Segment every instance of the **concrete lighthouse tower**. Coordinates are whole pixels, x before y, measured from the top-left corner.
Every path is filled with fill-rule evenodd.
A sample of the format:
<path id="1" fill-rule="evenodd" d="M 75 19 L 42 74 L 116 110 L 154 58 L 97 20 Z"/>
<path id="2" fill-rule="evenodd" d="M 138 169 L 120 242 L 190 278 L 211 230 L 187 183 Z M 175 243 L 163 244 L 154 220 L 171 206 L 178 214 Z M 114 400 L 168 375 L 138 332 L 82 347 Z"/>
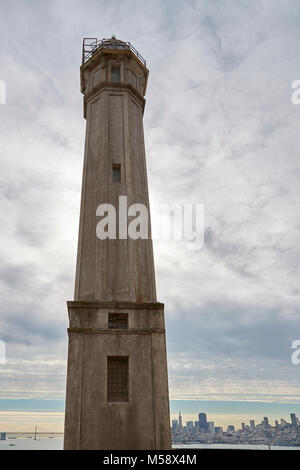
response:
<path id="1" fill-rule="evenodd" d="M 136 204 L 142 205 L 149 211 L 148 189 L 143 130 L 143 115 L 148 74 L 145 61 L 131 45 L 114 38 L 101 40 L 85 39 L 83 45 L 83 62 L 81 68 L 81 90 L 84 96 L 84 116 L 87 121 L 78 248 L 74 301 L 68 302 L 69 322 L 69 339 L 64 449 L 167 449 L 171 448 L 164 312 L 164 305 L 157 302 L 150 223 L 150 215 L 148 221 L 147 236 L 129 237 L 128 227 L 124 225 L 124 211 Z M 107 213 L 98 209 L 109 205 L 116 209 L 116 237 L 99 237 L 97 226 Z M 128 225 L 134 215 L 129 210 Z"/>

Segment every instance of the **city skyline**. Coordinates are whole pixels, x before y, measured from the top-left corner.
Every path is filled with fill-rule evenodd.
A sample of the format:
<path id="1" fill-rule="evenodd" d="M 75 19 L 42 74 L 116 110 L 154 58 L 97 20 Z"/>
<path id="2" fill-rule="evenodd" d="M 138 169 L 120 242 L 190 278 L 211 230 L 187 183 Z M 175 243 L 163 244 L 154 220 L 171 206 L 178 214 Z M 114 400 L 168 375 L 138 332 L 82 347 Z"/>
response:
<path id="1" fill-rule="evenodd" d="M 215 423 L 211 415 L 208 420 L 208 415 L 204 412 L 198 413 L 198 420 L 196 415 L 191 415 L 188 417 L 194 416 L 195 419 L 187 419 L 184 426 L 182 418 L 181 411 L 179 410 L 177 419 L 175 418 L 176 414 L 171 420 L 171 428 L 175 422 L 180 428 L 180 424 L 179 415 L 181 418 L 182 424 L 182 428 L 186 427 L 187 429 L 189 423 L 193 423 L 194 427 L 197 422 L 200 422 L 200 418 L 199 414 L 203 414 L 206 416 L 207 424 L 208 425 L 211 423 L 216 427 L 224 428 L 223 431 L 227 431 L 230 427 L 235 428 L 230 430 L 234 431 L 245 428 L 245 427 L 251 429 L 251 428 L 263 423 L 267 424 L 271 426 L 276 426 L 276 422 L 279 423 L 283 421 L 287 423 L 295 425 L 299 425 L 299 419 L 294 412 L 289 414 L 290 421 L 282 417 L 275 419 L 273 425 L 269 418 L 264 416 L 261 420 L 256 420 L 250 417 L 248 423 L 241 421 L 240 423 L 240 427 L 238 427 L 232 423 L 228 423 L 224 426 L 224 424 Z M 209 432 L 209 425 L 206 431 L 204 432 Z"/>
<path id="2" fill-rule="evenodd" d="M 300 423 L 298 418 L 295 413 L 290 413 L 290 417 L 288 421 L 282 418 L 276 419 L 273 425 L 268 416 L 264 416 L 262 420 L 256 423 L 253 418 L 247 423 L 242 421 L 238 427 L 231 424 L 224 426 L 217 426 L 205 412 L 198 413 L 198 418 L 194 421 L 188 421 L 183 425 L 180 411 L 177 419 L 172 419 L 172 442 L 175 444 L 211 444 L 218 443 L 234 445 L 238 445 L 242 444 L 247 445 L 268 445 L 270 450 L 270 445 L 287 445 L 299 447 L 300 441 Z"/>

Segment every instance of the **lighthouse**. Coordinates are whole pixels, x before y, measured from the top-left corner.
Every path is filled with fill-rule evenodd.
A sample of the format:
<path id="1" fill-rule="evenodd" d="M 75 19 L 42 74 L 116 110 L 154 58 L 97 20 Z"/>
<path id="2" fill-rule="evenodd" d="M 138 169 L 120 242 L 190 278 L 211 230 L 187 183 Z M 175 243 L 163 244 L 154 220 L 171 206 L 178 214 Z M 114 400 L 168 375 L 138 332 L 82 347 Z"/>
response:
<path id="1" fill-rule="evenodd" d="M 168 384 L 164 312 L 164 304 L 157 302 L 151 230 L 143 122 L 148 72 L 145 60 L 131 44 L 113 37 L 109 39 L 88 38 L 83 40 L 82 62 L 80 73 L 86 123 L 86 132 L 74 300 L 67 302 L 69 319 L 68 338 L 69 336 L 64 448 L 81 450 L 146 449 L 171 449 Z M 143 207 L 148 215 L 144 229 L 131 237 L 127 226 L 133 218 L 131 207 Z M 112 235 L 109 230 L 99 235 L 99 224 L 103 226 L 110 207 L 114 216 Z"/>

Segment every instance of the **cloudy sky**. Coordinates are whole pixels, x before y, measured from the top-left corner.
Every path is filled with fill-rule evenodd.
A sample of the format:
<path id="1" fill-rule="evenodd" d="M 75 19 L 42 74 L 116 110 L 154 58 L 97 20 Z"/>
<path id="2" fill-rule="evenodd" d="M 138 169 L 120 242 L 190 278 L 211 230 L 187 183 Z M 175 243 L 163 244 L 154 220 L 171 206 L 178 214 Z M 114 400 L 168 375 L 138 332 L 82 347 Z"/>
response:
<path id="1" fill-rule="evenodd" d="M 0 0 L 0 80 L 6 84 L 6 104 L 0 104 L 0 299 L 0 340 L 6 342 L 7 364 L 0 366 L 0 424 L 4 430 L 28 430 L 38 421 L 45 429 L 62 430 L 67 346 L 67 318 L 66 301 L 73 297 L 85 125 L 79 83 L 82 37 L 116 37 L 132 43 L 146 59 L 150 70 L 144 124 L 151 206 L 160 202 L 205 204 L 205 242 L 202 251 L 189 251 L 183 241 L 154 241 L 158 299 L 165 303 L 170 394 L 172 416 L 181 409 L 185 418 L 196 417 L 197 412 L 206 411 L 217 424 L 235 424 L 253 417 L 287 417 L 291 411 L 300 414 L 300 367 L 291 363 L 291 342 L 300 338 L 299 235 L 300 107 L 291 102 L 292 82 L 300 78 L 300 3 L 296 0 L 146 0 L 13 0 Z"/>

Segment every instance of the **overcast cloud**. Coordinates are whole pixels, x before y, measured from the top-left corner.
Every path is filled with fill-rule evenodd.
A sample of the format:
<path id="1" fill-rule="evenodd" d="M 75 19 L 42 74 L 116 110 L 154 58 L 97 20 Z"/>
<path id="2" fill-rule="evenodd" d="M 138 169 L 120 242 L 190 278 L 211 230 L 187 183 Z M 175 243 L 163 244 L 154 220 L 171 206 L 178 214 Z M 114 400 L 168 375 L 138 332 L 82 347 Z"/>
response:
<path id="1" fill-rule="evenodd" d="M 299 235 L 300 107 L 291 103 L 292 81 L 300 78 L 300 3 L 296 0 L 217 1 L 55 0 L 48 2 L 38 0 L 2 0 L 0 5 L 1 57 L 0 79 L 7 84 L 7 105 L 0 105 L 0 221 L 1 233 L 0 256 L 0 339 L 7 343 L 8 364 L 0 366 L 0 397 L 64 398 L 67 343 L 67 318 L 66 301 L 73 297 L 85 125 L 79 83 L 82 37 L 116 37 L 132 43 L 145 58 L 150 71 L 144 125 L 151 206 L 160 202 L 205 204 L 205 243 L 202 251 L 189 251 L 182 241 L 154 241 L 158 297 L 165 305 L 167 332 L 170 398 L 231 400 L 299 401 L 300 367 L 291 363 L 291 342 L 300 338 Z"/>

